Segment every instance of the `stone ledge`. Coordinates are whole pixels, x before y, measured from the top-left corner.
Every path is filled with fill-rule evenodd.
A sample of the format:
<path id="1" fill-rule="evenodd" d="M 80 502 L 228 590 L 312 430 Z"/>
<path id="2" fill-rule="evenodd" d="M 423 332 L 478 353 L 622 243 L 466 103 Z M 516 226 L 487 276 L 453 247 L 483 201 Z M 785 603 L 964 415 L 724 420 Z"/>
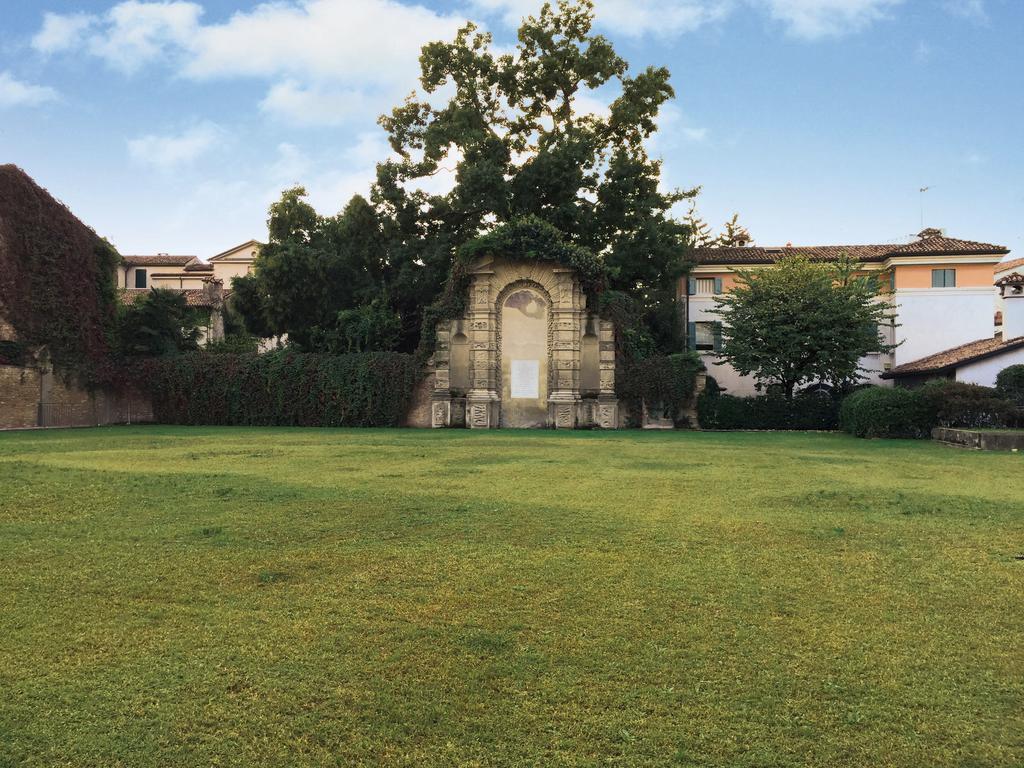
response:
<path id="1" fill-rule="evenodd" d="M 1024 449 L 1024 431 L 988 431 L 937 427 L 933 429 L 931 435 L 934 440 L 957 446 L 983 450 L 1020 451 Z"/>

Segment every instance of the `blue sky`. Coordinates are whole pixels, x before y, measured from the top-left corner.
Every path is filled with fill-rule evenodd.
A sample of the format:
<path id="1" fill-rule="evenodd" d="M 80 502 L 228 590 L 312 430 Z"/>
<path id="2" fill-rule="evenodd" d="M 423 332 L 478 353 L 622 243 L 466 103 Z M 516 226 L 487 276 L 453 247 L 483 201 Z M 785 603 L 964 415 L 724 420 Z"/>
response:
<path id="1" fill-rule="evenodd" d="M 303 182 L 322 213 L 338 211 L 353 193 L 367 191 L 375 163 L 388 152 L 376 119 L 416 86 L 418 47 L 431 39 L 449 38 L 460 23 L 471 18 L 493 32 L 499 45 L 513 44 L 515 19 L 540 7 L 534 0 L 472 0 L 415 4 L 396 0 L 282 0 L 268 5 L 214 0 L 192 2 L 0 0 L 0 162 L 16 162 L 124 253 L 192 253 L 204 258 L 245 240 L 264 237 L 266 208 L 285 186 Z M 922 186 L 926 225 L 944 227 L 950 235 L 1004 244 L 1024 254 L 1024 98 L 1024 2 L 1010 0 L 597 0 L 598 26 L 636 70 L 652 63 L 669 67 L 677 94 L 651 150 L 663 158 L 668 186 L 702 186 L 699 210 L 716 228 L 736 210 L 760 245 L 901 242 L 919 229 Z"/>

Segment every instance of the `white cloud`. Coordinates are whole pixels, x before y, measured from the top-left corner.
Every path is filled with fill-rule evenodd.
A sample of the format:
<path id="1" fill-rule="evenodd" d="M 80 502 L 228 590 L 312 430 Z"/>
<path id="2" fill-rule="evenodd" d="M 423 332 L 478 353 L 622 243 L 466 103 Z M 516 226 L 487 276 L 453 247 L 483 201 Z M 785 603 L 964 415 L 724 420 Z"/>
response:
<path id="1" fill-rule="evenodd" d="M 272 86 L 260 104 L 261 110 L 270 115 L 296 125 L 340 125 L 353 116 L 364 115 L 369 112 L 378 111 L 387 104 L 372 104 L 366 94 L 356 89 L 329 89 L 320 84 L 307 87 L 294 80 L 290 79 Z"/>
<path id="2" fill-rule="evenodd" d="M 104 17 L 102 31 L 92 36 L 88 45 L 91 53 L 107 61 L 111 66 L 129 73 L 136 71 L 143 65 L 170 52 L 178 52 L 190 45 L 199 28 L 199 20 L 204 8 L 192 2 L 141 2 L 137 0 L 128 0 L 111 8 Z"/>
<path id="3" fill-rule="evenodd" d="M 766 7 L 771 17 L 783 23 L 787 28 L 788 33 L 795 37 L 810 40 L 839 36 L 860 31 L 875 22 L 887 17 L 887 12 L 904 1 L 902 0 L 757 0 Z"/>
<path id="4" fill-rule="evenodd" d="M 725 18 L 735 6 L 737 0 L 601 0 L 595 7 L 595 23 L 599 26 L 628 36 L 637 37 L 647 34 L 667 35 L 691 32 L 701 27 Z M 525 16 L 538 14 L 544 0 L 473 0 L 473 8 L 485 13 L 498 14 L 508 26 L 517 27 Z"/>
<path id="5" fill-rule="evenodd" d="M 919 41 L 915 49 L 915 59 L 920 63 L 924 63 L 931 59 L 932 50 L 930 45 L 924 41 Z"/>
<path id="6" fill-rule="evenodd" d="M 128 151 L 131 158 L 138 163 L 150 166 L 162 171 L 168 171 L 191 162 L 216 147 L 225 139 L 226 132 L 216 124 L 205 121 L 176 134 L 149 134 L 128 141 Z"/>
<path id="7" fill-rule="evenodd" d="M 767 12 L 772 18 L 783 23 L 792 36 L 812 40 L 856 32 L 885 17 L 889 9 L 901 4 L 904 0 L 602 0 L 595 5 L 595 24 L 601 28 L 634 37 L 646 35 L 666 36 L 687 33 L 723 20 L 742 7 L 751 7 Z M 473 8 L 481 12 L 499 15 L 505 24 L 515 27 L 525 15 L 537 15 L 543 0 L 472 0 Z M 980 4 L 983 0 L 947 0 L 952 3 L 967 5 Z"/>
<path id="8" fill-rule="evenodd" d="M 99 16 L 47 14 L 33 45 L 43 53 L 81 49 L 124 73 L 133 73 L 149 62 L 164 61 L 180 76 L 201 80 L 251 77 L 272 83 L 261 105 L 265 112 L 298 124 L 337 124 L 376 105 L 388 105 L 400 98 L 419 74 L 418 56 L 423 43 L 452 37 L 464 18 L 392 0 L 277 0 L 237 12 L 223 22 L 202 24 L 203 7 L 194 2 L 125 0 Z"/>
<path id="9" fill-rule="evenodd" d="M 953 15 L 962 18 L 978 23 L 986 23 L 989 19 L 984 0 L 946 0 L 945 5 L 946 10 Z"/>
<path id="10" fill-rule="evenodd" d="M 21 81 L 8 72 L 0 72 L 0 108 L 20 106 L 35 106 L 60 99 L 57 91 L 51 87 L 32 84 Z"/>
<path id="11" fill-rule="evenodd" d="M 43 25 L 39 32 L 32 38 L 31 45 L 37 51 L 44 54 L 50 54 L 71 49 L 80 45 L 86 32 L 97 20 L 95 16 L 84 13 L 75 13 L 64 15 L 47 12 L 44 16 Z"/>

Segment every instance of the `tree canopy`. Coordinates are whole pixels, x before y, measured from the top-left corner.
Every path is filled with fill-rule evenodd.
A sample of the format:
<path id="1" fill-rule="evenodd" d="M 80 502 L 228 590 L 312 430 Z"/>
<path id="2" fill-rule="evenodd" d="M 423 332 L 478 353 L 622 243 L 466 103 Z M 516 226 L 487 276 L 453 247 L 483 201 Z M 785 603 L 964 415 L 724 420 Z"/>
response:
<path id="1" fill-rule="evenodd" d="M 789 399 L 798 385 L 821 381 L 840 388 L 856 382 L 866 370 L 858 362 L 867 354 L 888 352 L 894 347 L 882 339 L 879 328 L 893 322 L 893 308 L 878 300 L 879 286 L 877 277 L 857 274 L 858 265 L 847 257 L 832 263 L 816 263 L 799 256 L 783 258 L 773 267 L 737 272 L 737 284 L 729 293 L 717 299 L 718 307 L 715 311 L 722 319 L 724 346 L 720 355 L 743 375 L 753 375 L 760 385 L 780 385 Z"/>
<path id="2" fill-rule="evenodd" d="M 363 338 L 393 339 L 397 349 L 413 349 L 417 344 L 425 308 L 441 293 L 460 247 L 505 225 L 537 219 L 553 226 L 567 245 L 593 253 L 607 268 L 608 287 L 626 292 L 638 302 L 651 337 L 666 351 L 677 349 L 680 336 L 675 301 L 675 280 L 685 271 L 689 228 L 671 215 L 672 206 L 696 192 L 660 189 L 661 162 L 649 156 L 645 144 L 657 128 L 659 109 L 674 96 L 667 69 L 650 67 L 634 75 L 606 38 L 592 32 L 593 2 L 562 0 L 523 20 L 514 52 L 495 52 L 491 35 L 467 23 L 451 41 L 426 44 L 421 53 L 421 90 L 380 120 L 395 155 L 380 162 L 369 201 L 355 197 L 338 217 L 321 217 L 304 201 L 301 187 L 290 190 L 270 209 L 270 242 L 258 258 L 254 278 L 236 282 L 240 304 L 254 333 L 285 333 L 302 346 L 313 347 L 337 328 L 339 313 L 376 302 L 398 317 L 399 334 L 363 334 Z M 446 175 L 451 189 L 430 191 Z"/>

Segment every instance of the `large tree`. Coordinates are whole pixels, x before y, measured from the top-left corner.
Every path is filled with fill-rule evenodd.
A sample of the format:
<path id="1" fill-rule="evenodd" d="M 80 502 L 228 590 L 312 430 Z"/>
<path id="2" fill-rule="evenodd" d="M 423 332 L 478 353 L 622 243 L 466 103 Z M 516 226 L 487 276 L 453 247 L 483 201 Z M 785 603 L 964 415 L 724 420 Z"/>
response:
<path id="1" fill-rule="evenodd" d="M 796 387 L 806 383 L 822 381 L 836 387 L 843 387 L 857 381 L 865 371 L 858 362 L 867 354 L 889 352 L 893 347 L 882 339 L 880 328 L 893 322 L 893 308 L 878 298 L 880 287 L 877 276 L 859 274 L 857 263 L 845 257 L 831 263 L 816 263 L 799 256 L 784 258 L 772 267 L 739 272 L 736 287 L 717 300 L 719 307 L 714 311 L 722 317 L 724 346 L 720 355 L 741 374 L 754 376 L 760 385 L 779 385 L 790 399 Z"/>
<path id="2" fill-rule="evenodd" d="M 359 325 L 360 346 L 394 339 L 397 349 L 414 349 L 419 339 L 424 309 L 439 295 L 459 247 L 505 224 L 539 219 L 557 228 L 568 245 L 589 249 L 609 266 L 611 288 L 628 293 L 637 301 L 655 344 L 667 351 L 678 347 L 679 333 L 674 284 L 685 267 L 690 229 L 671 215 L 671 207 L 696 191 L 662 191 L 660 162 L 650 157 L 644 143 L 654 132 L 660 107 L 674 95 L 666 68 L 649 68 L 633 76 L 605 38 L 592 33 L 592 0 L 563 0 L 524 20 L 513 53 L 495 53 L 490 35 L 467 23 L 452 41 L 426 44 L 420 58 L 422 91 L 380 119 L 395 155 L 379 164 L 370 203 L 355 197 L 340 217 L 322 218 L 304 201 L 302 188 L 290 190 L 271 208 L 269 242 L 258 259 L 253 279 L 236 281 L 236 299 L 254 332 L 288 333 L 292 340 L 306 347 L 324 346 L 318 340 L 350 337 L 338 324 Z M 380 319 L 382 332 L 365 333 L 365 324 Z M 451 184 L 439 192 L 436 177 L 448 176 Z M 377 300 L 374 312 L 350 313 Z"/>
<path id="3" fill-rule="evenodd" d="M 468 23 L 451 42 L 435 42 L 424 47 L 421 60 L 423 96 L 412 95 L 381 122 L 398 157 L 380 164 L 373 198 L 388 220 L 396 267 L 418 273 L 436 291 L 448 270 L 455 247 L 498 225 L 534 215 L 556 227 L 571 244 L 589 249 L 610 266 L 613 288 L 628 292 L 641 302 L 660 341 L 667 347 L 673 342 L 675 313 L 664 309 L 674 302 L 674 281 L 683 270 L 689 229 L 670 215 L 672 205 L 693 193 L 660 190 L 660 162 L 649 157 L 644 143 L 654 132 L 660 107 L 674 95 L 666 68 L 651 68 L 630 77 L 627 64 L 604 37 L 592 33 L 593 2 L 561 0 L 556 7 L 546 3 L 538 15 L 523 20 L 514 53 L 494 53 L 491 36 Z M 441 195 L 422 191 L 424 182 L 450 166 L 455 165 L 453 187 Z"/>

